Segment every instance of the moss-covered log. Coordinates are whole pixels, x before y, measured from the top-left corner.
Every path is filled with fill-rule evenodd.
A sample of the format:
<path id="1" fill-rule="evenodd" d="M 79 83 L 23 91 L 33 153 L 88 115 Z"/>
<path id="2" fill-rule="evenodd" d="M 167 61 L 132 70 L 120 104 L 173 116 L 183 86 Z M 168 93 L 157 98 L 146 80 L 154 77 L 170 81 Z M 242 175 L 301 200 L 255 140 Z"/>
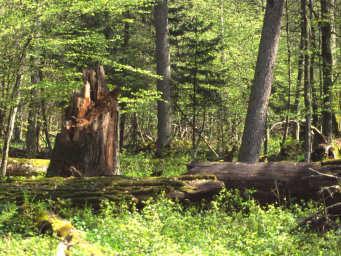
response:
<path id="1" fill-rule="evenodd" d="M 289 201 L 292 199 L 321 199 L 323 192 L 325 192 L 324 199 L 333 203 L 341 201 L 341 192 L 339 187 L 341 176 L 341 165 L 336 161 L 330 161 L 322 164 L 318 163 L 311 164 L 286 162 L 260 163 L 253 164 L 220 162 L 198 163 L 193 163 L 189 165 L 189 170 L 188 175 L 212 175 L 216 176 L 218 180 L 223 181 L 226 187 L 240 190 L 251 189 L 256 191 L 254 197 L 259 201 L 265 203 Z M 334 188 L 333 198 L 326 188 Z"/>
<path id="2" fill-rule="evenodd" d="M 35 200 L 57 199 L 68 200 L 75 204 L 97 204 L 101 201 L 107 199 L 113 201 L 128 200 L 132 200 L 138 204 L 151 197 L 155 197 L 164 192 L 166 196 L 173 199 L 195 201 L 205 198 L 209 198 L 218 193 L 224 186 L 223 182 L 219 181 L 213 176 L 200 175 L 202 176 L 182 176 L 174 178 L 145 178 L 141 179 L 118 176 L 108 177 L 68 178 L 48 178 L 40 180 L 18 181 L 0 181 L 0 204 L 8 202 L 16 202 L 20 204 L 24 199 L 26 195 Z"/>
<path id="3" fill-rule="evenodd" d="M 40 180 L 12 181 L 0 181 L 0 204 L 6 202 L 22 202 L 25 194 L 36 200 L 44 200 L 49 198 L 55 200 L 59 198 L 69 200 L 75 204 L 96 203 L 104 199 L 115 201 L 127 199 L 139 203 L 151 197 L 155 197 L 164 191 L 166 196 L 170 198 L 188 201 L 199 201 L 217 194 L 224 186 L 229 189 L 249 190 L 255 190 L 254 198 L 262 203 L 271 203 L 276 202 L 285 203 L 293 200 L 310 199 L 319 200 L 323 198 L 329 205 L 341 202 L 340 184 L 341 174 L 341 166 L 335 161 L 328 164 L 312 164 L 283 162 L 250 164 L 236 163 L 200 163 L 190 164 L 188 175 L 169 178 L 130 178 L 121 176 L 105 177 L 63 178 L 48 178 Z"/>

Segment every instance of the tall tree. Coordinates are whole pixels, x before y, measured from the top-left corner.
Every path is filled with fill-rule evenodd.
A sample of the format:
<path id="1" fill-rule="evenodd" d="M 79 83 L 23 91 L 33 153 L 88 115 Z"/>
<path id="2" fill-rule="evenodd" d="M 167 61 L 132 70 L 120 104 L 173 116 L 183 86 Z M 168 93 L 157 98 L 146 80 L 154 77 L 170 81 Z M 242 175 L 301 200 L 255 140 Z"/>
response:
<path id="1" fill-rule="evenodd" d="M 314 15 L 314 2 L 313 0 L 309 0 L 309 10 L 310 32 L 311 51 L 310 62 L 310 82 L 311 86 L 312 102 L 312 123 L 314 126 L 318 126 L 318 120 L 319 122 L 318 113 L 318 108 L 319 102 L 317 94 L 317 86 L 315 82 L 315 77 L 314 73 L 316 53 L 317 48 L 316 39 L 316 35 L 314 23 L 315 16 Z"/>
<path id="2" fill-rule="evenodd" d="M 174 51 L 172 67 L 174 84 L 174 104 L 191 128 L 192 153 L 192 157 L 196 158 L 199 146 L 201 141 L 205 141 L 204 132 L 210 106 L 217 106 L 217 102 L 221 102 L 221 98 L 218 92 L 224 85 L 223 72 L 215 63 L 215 59 L 219 58 L 221 61 L 221 35 L 212 35 L 212 31 L 213 23 L 206 18 L 197 14 L 193 14 L 194 7 L 194 3 L 190 1 L 185 3 L 181 2 L 176 8 L 172 7 L 170 12 L 171 28 L 170 32 L 172 44 L 176 50 Z M 183 109 L 192 110 L 188 117 Z M 185 103 L 183 107 L 181 103 Z"/>
<path id="3" fill-rule="evenodd" d="M 311 92 L 310 69 L 311 61 L 309 52 L 310 50 L 310 39 L 308 29 L 307 5 L 307 0 L 301 0 L 301 5 L 302 31 L 302 37 L 304 40 L 304 95 L 306 124 L 305 127 L 305 161 L 310 163 L 311 159 L 311 121 L 312 117 L 311 108 Z"/>
<path id="4" fill-rule="evenodd" d="M 243 136 L 242 143 L 239 154 L 239 160 L 243 162 L 248 162 L 253 163 L 257 161 L 260 154 L 262 141 L 264 136 L 265 123 L 269 99 L 271 91 L 273 75 L 273 71 L 275 64 L 279 41 L 280 35 L 282 14 L 283 12 L 284 0 L 268 0 L 267 2 L 261 38 L 259 48 L 254 80 L 251 89 L 251 93 L 248 106 L 248 109 Z"/>
<path id="5" fill-rule="evenodd" d="M 168 0 L 159 0 L 156 4 L 154 8 L 154 23 L 156 35 L 156 51 L 157 73 L 163 78 L 157 81 L 157 89 L 162 95 L 160 100 L 158 100 L 158 111 L 157 118 L 158 116 L 157 137 L 157 155 L 161 156 L 164 154 L 166 149 L 169 145 L 171 137 L 171 94 L 170 79 L 171 75 L 170 68 L 169 37 L 168 22 Z"/>
<path id="6" fill-rule="evenodd" d="M 1 168 L 0 166 L 1 172 L 2 177 L 6 176 L 6 172 L 7 168 L 8 160 L 10 145 L 13 133 L 16 116 L 18 110 L 18 106 L 20 102 L 20 89 L 22 82 L 23 74 L 23 70 L 25 62 L 27 55 L 27 50 L 30 45 L 32 40 L 32 36 L 28 36 L 19 52 L 15 77 L 15 82 L 13 87 L 11 91 L 9 112 L 6 129 L 3 138 L 4 143 L 3 144 L 2 151 Z"/>
<path id="7" fill-rule="evenodd" d="M 301 32 L 299 49 L 298 64 L 297 81 L 296 85 L 295 98 L 293 106 L 293 112 L 297 114 L 299 113 L 299 109 L 302 87 L 303 68 L 304 62 L 304 54 L 303 49 L 304 45 L 304 41 L 302 37 L 302 26 L 303 28 L 302 21 L 301 22 L 300 26 L 301 28 Z"/>
<path id="8" fill-rule="evenodd" d="M 323 103 L 322 119 L 323 133 L 327 138 L 329 142 L 332 140 L 333 132 L 333 125 L 332 102 L 332 87 L 333 83 L 332 78 L 332 68 L 333 63 L 332 50 L 331 44 L 332 42 L 331 11 L 332 5 L 332 0 L 321 0 L 321 14 L 322 18 L 321 25 L 321 37 L 322 42 L 321 49 L 322 62 L 323 78 Z"/>
<path id="9" fill-rule="evenodd" d="M 38 109 L 39 111 L 37 99 L 38 93 L 38 92 L 37 88 L 33 88 L 31 91 L 29 108 L 28 119 L 28 124 L 26 136 L 26 150 L 28 154 L 32 156 L 38 152 L 39 150 L 39 141 L 40 125 L 38 121 Z M 33 86 L 41 81 L 41 73 L 39 70 L 34 70 L 31 79 Z"/>

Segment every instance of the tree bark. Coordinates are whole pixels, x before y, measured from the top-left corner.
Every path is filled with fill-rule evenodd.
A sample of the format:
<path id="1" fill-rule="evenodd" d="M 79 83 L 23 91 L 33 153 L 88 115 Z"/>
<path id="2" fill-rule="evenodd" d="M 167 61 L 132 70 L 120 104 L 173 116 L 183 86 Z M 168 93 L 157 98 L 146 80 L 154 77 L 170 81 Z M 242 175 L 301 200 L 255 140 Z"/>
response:
<path id="1" fill-rule="evenodd" d="M 31 95 L 30 100 L 28 118 L 28 124 L 26 136 L 26 150 L 28 155 L 32 156 L 37 154 L 39 150 L 39 139 L 40 127 L 38 123 L 38 104 L 37 100 L 38 92 L 36 88 L 31 89 Z M 33 85 L 39 83 L 41 80 L 41 72 L 37 69 L 32 76 L 31 80 Z"/>
<path id="2" fill-rule="evenodd" d="M 264 20 L 262 34 L 259 49 L 258 56 L 253 84 L 251 89 L 251 93 L 248 108 L 242 142 L 239 154 L 239 161 L 253 163 L 257 161 L 260 154 L 262 141 L 264 136 L 265 121 L 269 99 L 271 91 L 273 75 L 273 71 L 276 59 L 281 27 L 281 19 L 283 11 L 284 0 L 268 0 Z"/>
<path id="3" fill-rule="evenodd" d="M 13 141 L 18 142 L 22 142 L 22 127 L 23 119 L 22 121 L 23 109 L 24 107 L 22 102 L 20 102 L 18 108 L 16 121 L 13 133 Z"/>
<path id="4" fill-rule="evenodd" d="M 0 166 L 1 172 L 1 176 L 4 177 L 6 176 L 6 171 L 7 167 L 10 144 L 12 138 L 15 121 L 18 108 L 18 105 L 20 101 L 20 89 L 22 77 L 22 71 L 26 57 L 26 52 L 32 40 L 32 36 L 29 36 L 26 41 L 22 48 L 18 57 L 18 66 L 17 71 L 15 75 L 15 83 L 12 89 L 10 100 L 14 102 L 14 106 L 10 106 L 9 116 L 7 126 L 3 138 L 4 143 L 2 149 L 2 155 L 1 168 Z"/>
<path id="5" fill-rule="evenodd" d="M 243 163 L 211 162 L 209 163 L 193 163 L 189 165 L 190 170 L 186 175 L 177 177 L 159 178 L 152 177 L 142 178 L 130 178 L 121 176 L 107 177 L 75 178 L 64 179 L 58 178 L 49 178 L 40 180 L 0 182 L 0 204 L 10 201 L 21 203 L 28 196 L 35 200 L 45 200 L 49 197 L 53 200 L 66 199 L 76 204 L 89 204 L 93 203 L 97 205 L 103 200 L 119 201 L 124 200 L 132 200 L 139 204 L 148 199 L 158 197 L 163 190 L 168 198 L 189 202 L 199 202 L 203 199 L 209 200 L 216 195 L 225 187 L 229 189 L 239 189 L 242 193 L 246 190 L 256 190 L 251 196 L 263 204 L 278 202 L 283 204 L 303 200 L 320 200 L 323 196 L 325 201 L 328 205 L 341 201 L 340 192 L 335 189 L 341 177 L 341 167 L 338 162 L 330 162 L 326 164 L 313 164 L 284 162 L 247 164 Z M 330 191 L 325 191 L 328 186 Z"/>
<path id="6" fill-rule="evenodd" d="M 283 131 L 283 135 L 281 143 L 281 152 L 285 144 L 287 138 L 289 125 L 289 118 L 291 107 L 291 76 L 292 78 L 291 69 L 291 45 L 290 40 L 289 21 L 289 17 L 288 0 L 286 0 L 285 3 L 285 7 L 286 27 L 286 36 L 287 54 L 288 74 L 288 96 L 286 110 L 286 119 L 285 126 Z"/>
<path id="7" fill-rule="evenodd" d="M 65 117 L 61 133 L 57 135 L 54 149 L 52 153 L 51 162 L 47 171 L 47 176 L 109 176 L 119 174 L 118 157 L 118 101 L 117 103 L 118 89 L 110 92 L 106 84 L 103 66 L 99 66 L 96 71 L 92 69 L 88 69 L 84 71 L 84 86 L 82 91 L 73 95 L 71 105 L 65 110 Z"/>
<path id="8" fill-rule="evenodd" d="M 22 75 L 19 73 L 16 78 L 16 83 L 13 89 L 11 98 L 14 102 L 14 106 L 10 108 L 10 112 L 9 114 L 8 121 L 5 134 L 4 137 L 4 142 L 2 151 L 1 172 L 1 176 L 4 177 L 6 176 L 7 165 L 8 163 L 8 159 L 10 147 L 10 143 L 12 138 L 14 127 L 17 112 L 18 108 L 18 105 L 20 101 L 19 96 L 20 98 L 20 87 L 21 83 Z"/>
<path id="9" fill-rule="evenodd" d="M 162 80 L 157 80 L 157 89 L 162 94 L 161 98 L 158 102 L 158 124 L 157 129 L 158 133 L 157 140 L 157 155 L 162 156 L 165 152 L 166 148 L 169 146 L 171 137 L 171 94 L 170 79 L 171 75 L 170 70 L 169 35 L 168 26 L 168 0 L 158 0 L 155 6 L 154 11 L 154 22 L 156 34 L 156 54 L 157 70 L 157 74 L 161 76 Z"/>
<path id="10" fill-rule="evenodd" d="M 299 105 L 301 96 L 302 80 L 303 74 L 304 56 L 303 48 L 304 46 L 304 40 L 302 37 L 302 26 L 303 28 L 302 21 L 301 22 L 301 33 L 299 49 L 298 64 L 297 82 L 296 87 L 295 94 L 295 98 L 293 106 L 293 112 L 297 114 L 298 116 L 299 110 Z"/>
<path id="11" fill-rule="evenodd" d="M 319 122 L 318 113 L 318 107 L 319 103 L 318 99 L 314 73 L 315 69 L 315 60 L 317 47 L 316 42 L 316 36 L 314 23 L 315 19 L 314 12 L 314 4 L 313 0 L 309 0 L 309 9 L 310 31 L 311 50 L 310 63 L 310 81 L 311 85 L 312 103 L 312 123 L 316 128 L 318 125 L 318 120 Z"/>
<path id="12" fill-rule="evenodd" d="M 47 104 L 44 98 L 43 100 L 42 98 L 41 103 L 41 109 L 43 121 L 43 129 L 45 136 L 46 145 L 48 149 L 49 153 L 52 152 L 52 146 L 49 133 L 49 121 L 48 119 L 46 109 L 47 111 Z"/>
<path id="13" fill-rule="evenodd" d="M 45 200 L 49 198 L 53 200 L 65 199 L 69 200 L 76 205 L 86 205 L 93 204 L 99 207 L 99 203 L 104 200 L 117 201 L 132 201 L 138 204 L 141 204 L 150 198 L 155 198 L 164 192 L 168 198 L 184 201 L 192 201 L 197 202 L 203 199 L 209 199 L 213 196 L 219 193 L 224 186 L 223 182 L 219 181 L 213 176 L 183 176 L 171 178 L 161 178 L 149 177 L 141 179 L 118 176 L 108 177 L 74 178 L 65 179 L 55 178 L 48 178 L 41 180 L 34 181 L 0 182 L 0 204 L 10 201 L 15 202 L 19 204 L 23 202 L 25 196 L 29 195 L 31 199 L 38 200 Z"/>
<path id="14" fill-rule="evenodd" d="M 311 160 L 312 143 L 311 130 L 311 121 L 312 117 L 311 108 L 312 110 L 311 101 L 311 93 L 310 70 L 310 62 L 311 58 L 309 53 L 310 49 L 310 41 L 308 29 L 307 5 L 307 0 L 301 0 L 301 4 L 302 26 L 303 24 L 302 31 L 302 36 L 304 40 L 304 90 L 305 112 L 305 118 L 306 122 L 305 129 L 305 161 L 309 163 Z"/>
<path id="15" fill-rule="evenodd" d="M 290 199 L 321 199 L 321 191 L 327 187 L 332 186 L 336 186 L 340 180 L 341 176 L 341 165 L 336 161 L 334 166 L 333 162 L 322 164 L 316 163 L 312 164 L 302 163 L 280 162 L 247 164 L 249 163 L 207 162 L 209 163 L 190 163 L 188 175 L 212 175 L 216 176 L 218 180 L 223 181 L 227 188 L 243 190 L 248 189 L 257 190 L 253 196 L 255 199 L 263 203 L 271 203 L 285 200 L 290 201 Z M 341 192 L 338 191 L 337 197 L 328 199 L 332 203 L 341 201 Z"/>
<path id="16" fill-rule="evenodd" d="M 323 81 L 323 102 L 324 104 L 322 114 L 322 119 L 323 133 L 327 138 L 330 143 L 333 135 L 332 108 L 332 83 L 333 85 L 332 76 L 332 70 L 333 61 L 331 45 L 331 31 L 332 33 L 331 24 L 331 9 L 332 5 L 331 0 L 321 0 L 321 14 L 322 18 L 321 25 L 321 32 L 322 40 L 321 51 L 322 59 Z"/>

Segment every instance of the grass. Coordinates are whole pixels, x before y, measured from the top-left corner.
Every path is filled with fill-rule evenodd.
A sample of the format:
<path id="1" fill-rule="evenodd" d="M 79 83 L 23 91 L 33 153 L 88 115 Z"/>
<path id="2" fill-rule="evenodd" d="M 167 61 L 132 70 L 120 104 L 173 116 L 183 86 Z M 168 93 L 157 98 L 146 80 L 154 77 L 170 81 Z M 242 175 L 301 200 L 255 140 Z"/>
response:
<path id="1" fill-rule="evenodd" d="M 341 240 L 340 231 L 331 231 L 323 235 L 296 229 L 299 219 L 310 214 L 316 210 L 316 205 L 294 206 L 289 209 L 272 206 L 264 209 L 251 200 L 245 201 L 235 194 L 230 192 L 225 192 L 207 208 L 197 207 L 185 208 L 179 204 L 162 197 L 157 201 L 149 202 L 143 210 L 132 209 L 125 204 L 115 205 L 104 201 L 100 211 L 95 214 L 90 208 L 79 210 L 67 208 L 62 209 L 61 213 L 66 219 L 70 220 L 77 229 L 81 231 L 86 241 L 102 255 L 203 255 L 282 255 L 337 256 L 341 254 Z M 43 209 L 42 205 L 27 204 L 25 210 L 20 210 L 12 205 L 8 205 L 2 209 L 0 220 L 0 255 L 35 255 L 39 256 L 54 255 L 58 242 L 58 238 L 54 236 L 38 236 L 34 223 L 35 215 Z M 89 249 L 77 243 L 71 250 L 71 255 L 89 255 Z"/>
<path id="2" fill-rule="evenodd" d="M 11 158 L 13 157 L 9 158 L 9 163 L 27 164 L 32 166 L 36 168 L 45 168 L 49 166 L 50 160 L 48 159 L 37 159 L 19 158 Z"/>
<path id="3" fill-rule="evenodd" d="M 162 197 L 155 201 L 148 202 L 145 208 L 139 210 L 125 204 L 115 205 L 109 202 L 103 202 L 100 210 L 95 213 L 89 208 L 83 209 L 74 209 L 62 203 L 58 206 L 54 203 L 45 202 L 33 203 L 29 200 L 19 207 L 12 202 L 6 205 L 0 205 L 0 256 L 16 255 L 35 256 L 55 255 L 59 240 L 57 236 L 39 235 L 36 221 L 41 212 L 53 210 L 65 219 L 71 222 L 84 238 L 85 244 L 77 243 L 71 249 L 71 255 L 80 256 L 90 255 L 90 251 L 97 251 L 96 255 L 130 255 L 228 255 L 242 256 L 247 255 L 258 256 L 269 255 L 326 256 L 341 255 L 341 231 L 331 231 L 322 235 L 297 228 L 300 219 L 316 211 L 318 205 L 308 204 L 295 205 L 290 208 L 285 208 L 271 205 L 264 209 L 252 200 L 243 200 L 234 192 L 226 191 L 207 207 L 194 206 L 186 208 L 179 204 Z M 156 174 L 166 176 L 179 175 L 187 171 L 186 166 L 190 159 L 186 155 L 170 157 L 162 160 L 154 158 L 147 154 L 140 153 L 136 155 L 122 154 L 121 159 L 121 166 L 124 175 L 136 177 L 150 176 Z M 24 159 L 17 159 L 36 166 L 48 165 L 48 160 Z"/>
<path id="4" fill-rule="evenodd" d="M 190 161 L 190 157 L 188 155 L 184 155 L 170 156 L 166 158 L 162 159 L 155 158 L 146 153 L 140 153 L 133 155 L 125 153 L 120 155 L 120 169 L 122 170 L 122 174 L 126 176 L 134 177 L 157 176 L 177 176 L 182 174 L 187 171 L 187 165 Z"/>

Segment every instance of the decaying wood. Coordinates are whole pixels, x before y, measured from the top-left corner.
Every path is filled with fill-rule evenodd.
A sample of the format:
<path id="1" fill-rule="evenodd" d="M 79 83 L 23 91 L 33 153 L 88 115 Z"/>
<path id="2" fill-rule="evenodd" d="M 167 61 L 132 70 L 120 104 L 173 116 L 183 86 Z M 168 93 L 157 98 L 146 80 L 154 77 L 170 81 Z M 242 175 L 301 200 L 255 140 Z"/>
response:
<path id="1" fill-rule="evenodd" d="M 118 174 L 118 106 L 117 98 L 119 92 L 116 90 L 110 92 L 106 84 L 104 70 L 102 66 L 98 66 L 97 70 L 91 69 L 84 70 L 84 85 L 81 91 L 73 94 L 71 104 L 66 110 L 62 129 L 61 133 L 57 135 L 54 149 L 52 153 L 51 162 L 47 172 L 47 176 L 109 176 Z"/>
<path id="2" fill-rule="evenodd" d="M 189 172 L 184 176 L 169 178 L 131 178 L 119 176 L 110 177 L 74 178 L 50 178 L 34 181 L 1 181 L 0 186 L 0 202 L 17 201 L 23 200 L 23 194 L 26 193 L 37 199 L 55 198 L 68 199 L 74 202 L 97 202 L 104 199 L 115 200 L 130 199 L 140 202 L 150 197 L 154 197 L 164 191 L 168 197 L 183 200 L 197 201 L 217 194 L 224 186 L 229 189 L 250 190 L 255 190 L 253 197 L 261 203 L 270 203 L 277 202 L 284 203 L 293 200 L 309 199 L 318 200 L 322 199 L 330 205 L 341 201 L 341 194 L 339 189 L 341 173 L 341 166 L 336 164 L 327 165 L 283 162 L 247 164 L 243 163 L 213 162 L 209 163 L 191 163 Z"/>
<path id="3" fill-rule="evenodd" d="M 94 255 L 99 256 L 104 255 L 101 247 L 97 245 L 96 247 L 94 246 L 86 240 L 85 235 L 82 231 L 76 229 L 72 224 L 72 223 L 50 212 L 46 212 L 39 216 L 37 221 L 40 233 L 45 234 L 52 234 L 56 236 L 60 241 L 56 249 L 56 256 L 65 256 L 70 255 L 70 249 L 74 246 L 83 249 L 84 252 L 88 253 L 84 255 Z"/>
<path id="4" fill-rule="evenodd" d="M 23 163 L 12 161 L 11 160 L 7 166 L 7 170 L 6 175 L 9 176 L 25 176 L 23 177 L 41 176 L 46 174 L 46 169 L 48 168 L 41 166 L 43 167 L 37 167 L 27 163 Z"/>
<path id="5" fill-rule="evenodd" d="M 301 163 L 281 162 L 265 163 L 247 164 L 245 163 L 212 162 L 208 163 L 193 163 L 189 165 L 189 170 L 188 175 L 212 175 L 216 176 L 218 180 L 223 181 L 227 188 L 237 189 L 241 190 L 250 189 L 256 190 L 254 197 L 262 203 L 290 201 L 292 199 L 312 199 L 316 200 L 321 199 L 321 194 L 324 188 L 337 185 L 339 181 L 334 177 L 341 177 L 341 165 L 322 165 L 318 163 L 311 164 Z M 331 202 L 337 202 L 340 198 L 341 193 L 336 193 L 333 198 L 327 198 Z"/>
<path id="6" fill-rule="evenodd" d="M 92 205 L 97 207 L 101 201 L 106 200 L 119 202 L 123 200 L 135 202 L 138 206 L 142 206 L 144 201 L 150 198 L 154 198 L 164 193 L 166 197 L 183 202 L 198 202 L 204 199 L 209 201 L 224 188 L 230 189 L 249 190 L 254 190 L 253 197 L 262 204 L 273 203 L 289 204 L 293 200 L 297 202 L 303 200 L 318 200 L 326 205 L 325 211 L 306 219 L 306 224 L 323 231 L 330 229 L 330 223 L 336 223 L 341 214 L 341 166 L 338 161 L 328 161 L 331 163 L 316 164 L 295 163 L 285 162 L 249 164 L 241 163 L 214 162 L 208 163 L 193 163 L 189 165 L 189 172 L 183 176 L 167 178 L 157 178 L 153 177 L 141 178 L 130 178 L 121 176 L 103 177 L 66 178 L 56 177 L 39 180 L 13 181 L 0 181 L 0 205 L 7 202 L 16 202 L 20 205 L 27 196 L 35 200 L 44 200 L 49 199 L 59 201 L 66 200 L 75 205 Z"/>
<path id="7" fill-rule="evenodd" d="M 8 202 L 14 202 L 21 203 L 26 195 L 35 200 L 42 200 L 51 199 L 53 200 L 62 199 L 71 201 L 74 205 L 91 204 L 98 205 L 99 202 L 106 199 L 113 201 L 132 200 L 138 204 L 149 198 L 159 196 L 163 191 L 168 198 L 189 201 L 199 201 L 202 199 L 208 199 L 217 194 L 224 186 L 223 182 L 219 181 L 213 176 L 208 176 L 202 175 L 200 176 L 183 176 L 171 178 L 145 178 L 141 179 L 124 177 L 123 176 L 101 177 L 73 178 L 66 178 L 56 177 L 39 180 L 13 181 L 0 181 L 0 204 Z"/>

